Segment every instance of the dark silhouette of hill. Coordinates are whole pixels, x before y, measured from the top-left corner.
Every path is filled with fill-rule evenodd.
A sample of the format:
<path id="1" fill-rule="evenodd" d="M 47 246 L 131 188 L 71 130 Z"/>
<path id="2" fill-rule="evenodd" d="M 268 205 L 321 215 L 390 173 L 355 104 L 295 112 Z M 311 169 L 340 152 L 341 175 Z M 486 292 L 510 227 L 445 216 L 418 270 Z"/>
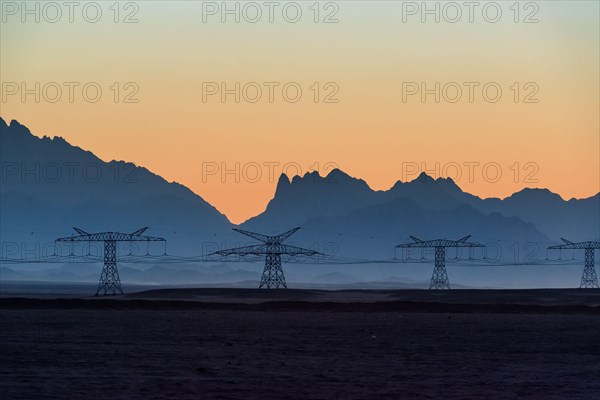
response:
<path id="1" fill-rule="evenodd" d="M 433 210 L 421 208 L 413 201 L 407 198 L 397 198 L 387 202 L 358 209 L 344 216 L 309 218 L 304 225 L 305 242 L 311 240 L 318 243 L 326 254 L 333 248 L 335 252 L 351 257 L 361 258 L 366 256 L 376 258 L 408 257 L 419 260 L 423 255 L 419 249 L 403 253 L 400 249 L 394 252 L 394 246 L 402 242 L 410 242 L 409 234 L 422 238 L 440 238 L 457 239 L 471 233 L 473 240 L 490 247 L 488 257 L 499 260 L 521 262 L 526 254 L 531 258 L 539 259 L 545 256 L 545 249 L 552 241 L 531 223 L 527 223 L 517 217 L 507 217 L 495 212 L 486 214 L 468 205 L 463 204 L 453 208 Z M 455 250 L 451 249 L 447 253 L 448 257 L 458 256 L 463 259 L 484 257 L 484 253 L 479 248 L 470 253 L 468 249 Z M 532 242 L 537 247 L 536 251 L 523 248 Z M 428 259 L 433 259 L 433 252 L 430 248 L 425 255 Z M 521 249 L 522 254 L 515 255 L 514 246 Z"/>
<path id="2" fill-rule="evenodd" d="M 555 241 L 562 237 L 568 237 L 574 240 L 591 240 L 600 237 L 600 193 L 590 198 L 565 201 L 560 196 L 545 189 L 524 189 L 503 200 L 495 198 L 483 199 L 465 192 L 449 178 L 434 179 L 424 173 L 411 182 L 398 182 L 387 191 L 374 191 L 362 180 L 353 178 L 339 170 L 335 170 L 325 177 L 321 177 L 316 173 L 309 173 L 302 177 L 296 176 L 291 182 L 285 174 L 280 177 L 274 196 L 263 213 L 241 224 L 246 228 L 260 230 L 282 230 L 290 226 L 302 225 L 312 218 L 319 217 L 343 217 L 354 211 L 365 207 L 382 205 L 381 210 L 385 209 L 395 215 L 387 203 L 408 209 L 437 211 L 446 210 L 451 214 L 460 217 L 454 210 L 464 204 L 486 215 L 497 213 L 496 220 L 501 216 L 506 218 L 517 217 L 510 220 L 520 227 L 525 227 L 520 222 L 533 223 L 545 237 Z M 491 238 L 503 238 L 495 232 L 493 226 L 479 223 L 479 229 L 487 232 L 484 236 Z M 433 228 L 439 219 L 439 215 L 434 219 L 422 220 L 421 224 Z M 468 220 L 456 221 L 456 226 L 466 228 L 472 225 Z M 406 198 L 413 203 L 393 203 L 394 199 Z M 526 236 L 515 231 L 518 241 Z M 539 232 L 529 240 L 540 237 Z M 363 226 L 370 226 L 368 218 Z M 437 237 L 445 231 L 440 229 Z M 425 215 L 418 211 L 415 215 Z"/>
<path id="3" fill-rule="evenodd" d="M 353 178 L 336 168 L 326 177 L 321 177 L 317 172 L 307 173 L 302 177 L 296 176 L 290 180 L 284 173 L 280 176 L 273 199 L 269 202 L 264 212 L 242 224 L 245 228 L 252 228 L 284 231 L 288 227 L 301 225 L 308 218 L 318 216 L 341 216 L 354 210 L 377 202 L 376 195 L 369 187 L 365 181 Z"/>
<path id="4" fill-rule="evenodd" d="M 502 200 L 494 198 L 486 199 L 476 203 L 475 206 L 485 212 L 496 211 L 506 215 L 514 215 L 533 223 L 542 231 L 546 233 L 553 239 L 558 240 L 561 236 L 573 241 L 599 240 L 600 236 L 600 193 L 588 198 L 563 200 L 561 196 L 546 189 L 526 188 Z"/>
<path id="5" fill-rule="evenodd" d="M 90 152 L 70 144 L 60 137 L 36 137 L 24 126 L 15 121 L 8 125 L 0 118 L 0 157 L 2 165 L 1 206 L 1 224 L 3 232 L 51 232 L 47 240 L 52 240 L 62 233 L 70 234 L 70 228 L 75 225 L 88 231 L 118 230 L 131 231 L 148 225 L 155 236 L 171 235 L 177 231 L 206 232 L 208 238 L 216 232 L 229 231 L 232 226 L 226 217 L 215 208 L 186 187 L 175 182 L 170 183 L 145 168 L 122 161 L 105 162 Z M 178 241 L 171 241 L 174 249 L 181 251 L 192 246 L 197 254 L 201 239 L 180 237 Z"/>

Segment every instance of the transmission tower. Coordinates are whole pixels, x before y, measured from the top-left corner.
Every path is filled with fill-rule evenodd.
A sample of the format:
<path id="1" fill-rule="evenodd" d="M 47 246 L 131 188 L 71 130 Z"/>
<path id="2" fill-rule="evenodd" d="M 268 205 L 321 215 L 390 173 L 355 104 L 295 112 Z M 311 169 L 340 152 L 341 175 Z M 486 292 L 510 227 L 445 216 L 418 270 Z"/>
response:
<path id="1" fill-rule="evenodd" d="M 166 242 L 165 238 L 146 236 L 141 235 L 148 227 L 143 228 L 132 233 L 106 232 L 98 233 L 89 233 L 74 227 L 73 229 L 80 235 L 56 239 L 56 242 L 104 242 L 104 265 L 101 274 L 96 296 L 100 294 L 105 295 L 109 294 L 114 295 L 119 294 L 123 294 L 117 266 L 117 242 L 128 241 L 126 242 L 140 241 L 148 243 L 158 241 Z"/>
<path id="2" fill-rule="evenodd" d="M 430 290 L 450 289 L 449 281 L 445 265 L 445 249 L 448 247 L 485 247 L 484 245 L 466 241 L 470 238 L 470 234 L 458 240 L 452 240 L 440 239 L 425 241 L 419 239 L 413 236 L 409 237 L 414 241 L 411 243 L 406 243 L 397 245 L 396 248 L 435 248 L 435 264 L 429 287 Z"/>
<path id="3" fill-rule="evenodd" d="M 551 246 L 547 249 L 585 249 L 585 255 L 584 268 L 580 284 L 580 288 L 599 288 L 598 279 L 596 273 L 594 262 L 594 250 L 600 248 L 600 242 L 596 242 L 590 241 L 574 243 L 563 238 L 560 239 L 566 244 Z"/>
<path id="4" fill-rule="evenodd" d="M 259 288 L 276 289 L 287 287 L 281 261 L 281 255 L 289 255 L 293 256 L 302 255 L 311 256 L 321 254 L 316 251 L 294 246 L 286 245 L 281 243 L 301 228 L 298 227 L 276 236 L 269 236 L 233 228 L 233 230 L 263 242 L 260 244 L 216 251 L 214 254 L 225 256 L 232 255 L 238 255 L 242 256 L 251 255 L 265 255 L 265 265 L 259 286 Z"/>

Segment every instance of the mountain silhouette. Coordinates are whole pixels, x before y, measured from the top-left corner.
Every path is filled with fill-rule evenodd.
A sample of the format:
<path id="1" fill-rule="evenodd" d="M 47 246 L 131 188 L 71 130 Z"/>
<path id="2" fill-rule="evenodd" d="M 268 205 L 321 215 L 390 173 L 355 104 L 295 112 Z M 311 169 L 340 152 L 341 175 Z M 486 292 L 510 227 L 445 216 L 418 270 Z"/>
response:
<path id="1" fill-rule="evenodd" d="M 312 240 L 320 244 L 330 244 L 325 250 L 334 246 L 336 252 L 351 257 L 367 257 L 390 258 L 395 255 L 401 257 L 400 251 L 394 253 L 394 246 L 402 242 L 411 242 L 410 235 L 424 239 L 429 238 L 438 238 L 457 239 L 467 234 L 471 234 L 473 240 L 492 248 L 489 257 L 500 260 L 515 260 L 514 252 L 510 249 L 516 245 L 523 246 L 527 243 L 536 243 L 538 247 L 537 258 L 544 254 L 545 246 L 549 245 L 552 241 L 532 224 L 528 223 L 517 217 L 507 217 L 495 212 L 487 214 L 465 204 L 445 209 L 424 209 L 408 198 L 400 197 L 387 202 L 358 209 L 344 216 L 330 217 L 317 217 L 308 219 L 304 225 L 304 235 L 310 234 Z M 476 254 L 463 249 L 459 255 L 464 258 L 472 257 L 480 258 L 485 255 L 478 249 Z M 413 252 L 412 257 L 421 257 L 420 250 Z M 453 250 L 449 250 L 449 254 L 455 254 Z M 523 261 L 520 256 L 517 261 Z"/>
<path id="2" fill-rule="evenodd" d="M 122 161 L 105 162 L 90 152 L 70 144 L 60 137 L 36 137 L 24 126 L 13 120 L 9 125 L 0 118 L 0 157 L 2 169 L 0 194 L 3 198 L 0 207 L 3 236 L 7 238 L 7 232 L 51 232 L 56 234 L 47 238 L 48 242 L 61 235 L 71 234 L 71 227 L 76 226 L 90 232 L 112 230 L 132 231 L 144 226 L 150 226 L 155 236 L 173 235 L 173 232 L 205 232 L 208 239 L 216 232 L 228 232 L 232 225 L 223 214 L 185 186 L 174 182 L 170 183 L 145 168 Z M 173 241 L 173 249 L 199 252 L 200 237 L 192 239 L 179 236 L 178 241 Z"/>
<path id="3" fill-rule="evenodd" d="M 374 194 L 365 181 L 353 178 L 338 169 L 334 169 L 326 177 L 322 177 L 316 172 L 306 173 L 303 177 L 295 176 L 291 181 L 284 173 L 280 176 L 273 199 L 269 202 L 264 212 L 242 224 L 247 229 L 265 229 L 277 231 L 289 229 L 288 227 L 301 225 L 308 218 L 318 216 L 330 216 L 343 215 L 358 208 L 373 204 L 374 200 Z"/>
<path id="4" fill-rule="evenodd" d="M 546 189 L 534 189 L 526 188 L 504 199 L 492 198 L 483 199 L 463 191 L 451 178 L 434 179 L 423 172 L 418 178 L 408 182 L 399 181 L 386 191 L 374 191 L 364 181 L 351 177 L 339 170 L 335 170 L 325 177 L 320 177 L 316 172 L 307 174 L 302 177 L 296 176 L 291 182 L 285 174 L 280 177 L 274 197 L 263 213 L 244 222 L 242 226 L 249 229 L 265 229 L 282 230 L 289 226 L 303 225 L 313 217 L 343 217 L 351 212 L 365 207 L 385 204 L 399 198 L 408 199 L 421 210 L 453 210 L 462 205 L 467 205 L 486 215 L 495 213 L 507 218 L 516 217 L 515 222 L 519 221 L 532 223 L 547 238 L 557 242 L 562 236 L 576 240 L 592 240 L 600 237 L 600 193 L 585 199 L 572 199 L 566 202 L 558 195 Z M 487 237 L 500 236 L 489 226 Z M 467 226 L 469 221 L 456 221 L 456 227 Z"/>
<path id="5" fill-rule="evenodd" d="M 533 223 L 542 231 L 546 233 L 553 239 L 558 240 L 561 236 L 573 241 L 599 240 L 600 236 L 600 193 L 586 199 L 571 199 L 567 201 L 563 200 L 561 196 L 546 189 L 538 189 L 526 188 L 502 200 L 490 198 L 479 202 L 474 206 L 486 212 L 496 211 L 509 216 L 513 215 Z"/>

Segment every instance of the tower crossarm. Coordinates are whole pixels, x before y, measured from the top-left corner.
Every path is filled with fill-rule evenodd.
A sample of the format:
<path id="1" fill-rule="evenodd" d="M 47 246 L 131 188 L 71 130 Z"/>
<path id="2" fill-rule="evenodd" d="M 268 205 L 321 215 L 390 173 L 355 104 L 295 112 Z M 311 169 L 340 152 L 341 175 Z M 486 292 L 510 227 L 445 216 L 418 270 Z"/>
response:
<path id="1" fill-rule="evenodd" d="M 599 249 L 600 247 L 600 242 L 588 241 L 584 241 L 586 242 L 580 242 L 576 243 L 570 242 L 560 245 L 549 246 L 548 249 Z"/>
<path id="2" fill-rule="evenodd" d="M 265 243 L 270 241 L 271 237 L 269 236 L 253 232 L 243 230 L 235 228 L 233 228 L 233 230 L 240 233 Z"/>
<path id="3" fill-rule="evenodd" d="M 405 243 L 397 245 L 396 248 L 422 248 L 445 247 L 486 247 L 482 244 L 459 240 L 435 239 L 437 240 L 421 241 L 416 241 L 413 243 Z"/>
<path id="4" fill-rule="evenodd" d="M 292 229 L 277 236 L 279 240 L 279 244 L 280 243 L 284 241 L 300 229 L 300 227 L 297 227 Z"/>
<path id="5" fill-rule="evenodd" d="M 229 249 L 220 250 L 213 253 L 211 253 L 224 256 L 233 255 L 265 255 L 269 254 L 288 255 L 296 256 L 299 255 L 305 255 L 310 256 L 320 254 L 320 253 L 314 250 L 289 245 L 279 244 L 263 244 L 259 245 L 254 245 Z"/>
<path id="6" fill-rule="evenodd" d="M 223 256 L 236 255 L 263 255 L 267 253 L 267 244 L 260 244 L 258 245 L 253 245 L 235 248 L 229 249 L 220 250 L 210 254 L 212 255 L 219 255 Z"/>
<path id="7" fill-rule="evenodd" d="M 282 244 L 272 246 L 274 251 L 272 253 L 284 255 L 293 255 L 291 256 L 302 255 L 310 256 L 317 255 L 323 255 L 317 251 L 300 247 Z"/>
<path id="8" fill-rule="evenodd" d="M 146 236 L 140 234 L 148 228 L 144 228 L 133 233 L 110 232 L 92 233 L 86 233 L 75 236 L 59 238 L 54 241 L 59 242 L 79 242 L 102 241 L 143 241 L 145 242 L 166 241 L 166 239 L 160 237 Z M 74 228 L 79 233 L 84 231 Z"/>
<path id="9" fill-rule="evenodd" d="M 281 243 L 291 236 L 293 234 L 301 228 L 299 227 L 292 229 L 279 235 L 270 236 L 248 231 L 243 230 L 235 228 L 233 230 L 255 239 L 261 241 L 265 243 L 274 244 Z"/>

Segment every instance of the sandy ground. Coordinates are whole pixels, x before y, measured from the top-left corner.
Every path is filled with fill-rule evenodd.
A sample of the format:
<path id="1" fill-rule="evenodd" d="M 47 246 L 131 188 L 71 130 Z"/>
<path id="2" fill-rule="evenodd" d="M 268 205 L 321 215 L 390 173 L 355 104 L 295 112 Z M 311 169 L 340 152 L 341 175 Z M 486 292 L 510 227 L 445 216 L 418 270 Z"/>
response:
<path id="1" fill-rule="evenodd" d="M 109 299 L 0 299 L 0 399 L 61 399 L 119 398 L 152 399 L 390 399 L 418 398 L 497 399 L 594 399 L 600 391 L 600 330 L 599 293 L 592 291 L 455 291 L 437 295 L 424 291 L 369 292 L 361 291 L 339 292 L 301 291 L 278 292 L 193 289 L 189 291 L 148 292 Z"/>

